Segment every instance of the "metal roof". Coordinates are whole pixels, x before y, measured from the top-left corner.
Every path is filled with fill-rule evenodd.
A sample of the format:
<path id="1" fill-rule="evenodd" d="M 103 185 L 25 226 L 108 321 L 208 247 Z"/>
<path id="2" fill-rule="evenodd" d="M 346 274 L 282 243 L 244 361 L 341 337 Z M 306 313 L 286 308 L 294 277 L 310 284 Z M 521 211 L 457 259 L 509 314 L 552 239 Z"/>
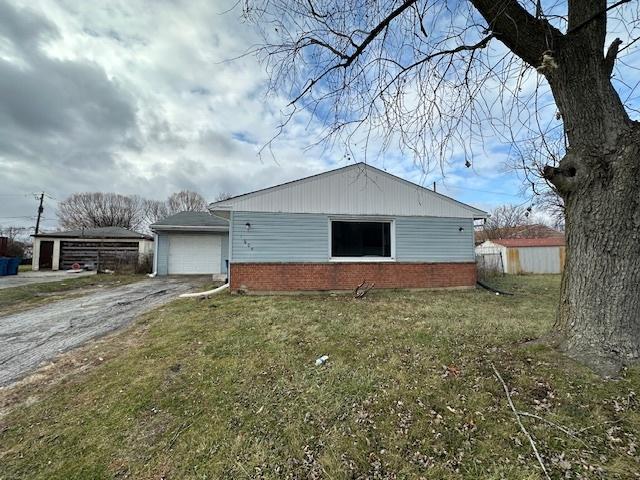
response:
<path id="1" fill-rule="evenodd" d="M 519 238 L 537 238 L 560 237 L 564 237 L 564 233 L 542 224 L 531 224 L 512 227 L 508 227 L 493 229 L 481 229 L 476 232 L 475 238 L 477 243 L 481 243 L 487 240 L 492 240 L 490 237 L 502 239 Z"/>
<path id="2" fill-rule="evenodd" d="M 199 229 L 208 230 L 228 230 L 228 221 L 224 219 L 211 214 L 207 212 L 189 212 L 185 211 L 172 215 L 151 225 L 150 228 L 154 230 L 187 229 L 195 230 Z"/>
<path id="3" fill-rule="evenodd" d="M 341 215 L 367 215 L 424 216 L 470 218 L 486 218 L 488 213 L 364 163 L 357 163 L 348 166 L 212 203 L 208 208 L 212 211 L 241 211 L 332 214 Z"/>
<path id="4" fill-rule="evenodd" d="M 72 238 L 88 238 L 103 239 L 108 238 L 121 239 L 125 238 L 138 239 L 149 239 L 150 237 L 141 233 L 137 232 L 121 227 L 97 227 L 95 228 L 90 228 L 62 231 L 45 233 L 41 233 L 32 236 L 37 237 Z"/>
<path id="5" fill-rule="evenodd" d="M 489 240 L 490 242 L 504 246 L 509 248 L 528 247 L 565 246 L 565 239 L 563 235 L 558 237 L 534 238 L 520 238 L 498 239 Z"/>

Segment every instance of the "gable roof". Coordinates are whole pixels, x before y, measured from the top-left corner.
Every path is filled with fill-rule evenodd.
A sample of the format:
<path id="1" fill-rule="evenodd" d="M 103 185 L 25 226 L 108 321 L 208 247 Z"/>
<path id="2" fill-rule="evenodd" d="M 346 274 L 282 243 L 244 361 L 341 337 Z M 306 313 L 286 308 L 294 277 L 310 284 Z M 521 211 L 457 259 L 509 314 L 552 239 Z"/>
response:
<path id="1" fill-rule="evenodd" d="M 381 215 L 453 217 L 464 218 L 486 218 L 488 213 L 364 163 L 357 163 L 348 166 L 215 202 L 209 205 L 210 211 L 245 211 L 291 213 L 314 213 L 344 215 Z"/>
<path id="2" fill-rule="evenodd" d="M 488 240 L 491 242 L 510 248 L 529 247 L 540 247 L 563 246 L 565 245 L 565 239 L 563 235 L 559 237 L 533 238 L 521 238 L 499 239 Z"/>
<path id="3" fill-rule="evenodd" d="M 121 227 L 97 227 L 91 228 L 79 229 L 38 234 L 32 236 L 37 237 L 82 238 L 88 238 L 103 239 L 107 238 L 126 239 L 149 239 L 150 237 L 141 233 L 137 232 Z"/>
<path id="4" fill-rule="evenodd" d="M 224 219 L 211 214 L 207 212 L 180 212 L 159 221 L 149 226 L 153 230 L 169 230 L 176 229 L 207 230 L 219 230 L 224 231 L 228 230 L 228 221 Z"/>

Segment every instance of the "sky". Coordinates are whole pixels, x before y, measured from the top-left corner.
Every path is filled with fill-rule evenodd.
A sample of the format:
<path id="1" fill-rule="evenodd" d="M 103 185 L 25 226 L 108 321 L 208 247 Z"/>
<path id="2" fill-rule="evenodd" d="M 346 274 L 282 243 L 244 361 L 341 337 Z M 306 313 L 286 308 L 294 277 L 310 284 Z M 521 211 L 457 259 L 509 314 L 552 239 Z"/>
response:
<path id="1" fill-rule="evenodd" d="M 259 40 L 254 29 L 240 20 L 240 11 L 227 11 L 233 2 L 206 0 L 113 0 L 105 1 L 54 0 L 0 0 L 0 226 L 34 226 L 37 203 L 35 193 L 46 192 L 42 229 L 56 229 L 56 203 L 74 192 L 109 191 L 161 200 L 181 189 L 195 190 L 212 202 L 220 192 L 239 194 L 346 165 L 354 159 L 347 159 L 340 148 L 328 149 L 315 145 L 320 127 L 310 114 L 301 113 L 265 152 L 260 150 L 274 136 L 288 99 L 266 91 L 266 73 L 256 58 L 249 55 L 235 60 Z M 443 169 L 427 175 L 411 160 L 391 151 L 369 163 L 406 179 L 430 187 L 435 179 L 438 191 L 487 211 L 503 203 L 525 203 L 529 200 L 520 194 L 523 181 L 503 168 L 509 149 L 498 140 L 487 142 L 475 155 L 472 170 L 458 162 Z"/>

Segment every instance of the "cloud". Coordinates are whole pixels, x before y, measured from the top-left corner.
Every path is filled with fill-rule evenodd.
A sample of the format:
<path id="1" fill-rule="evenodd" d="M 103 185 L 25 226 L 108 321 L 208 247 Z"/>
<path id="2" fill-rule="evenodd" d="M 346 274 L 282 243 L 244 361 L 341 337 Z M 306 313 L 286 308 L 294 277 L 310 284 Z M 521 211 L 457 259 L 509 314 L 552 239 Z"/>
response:
<path id="1" fill-rule="evenodd" d="M 276 142 L 259 154 L 277 130 L 288 99 L 265 92 L 266 73 L 252 55 L 230 62 L 225 60 L 240 56 L 259 40 L 251 26 L 241 23 L 238 10 L 225 13 L 235 0 L 160 0 L 152 2 L 129 0 L 89 1 L 63 0 L 0 0 L 0 224 L 34 225 L 33 218 L 14 219 L 6 217 L 33 217 L 37 205 L 30 193 L 44 190 L 59 200 L 77 191 L 112 191 L 159 199 L 183 188 L 195 189 L 212 200 L 222 191 L 238 194 L 347 164 L 340 144 L 331 150 L 314 145 L 323 129 L 318 119 L 305 111 L 291 121 Z M 393 147 L 380 157 L 366 156 L 356 148 L 356 160 L 363 160 L 429 187 L 437 179 L 439 191 L 484 208 L 518 199 L 520 181 L 500 168 L 508 153 L 498 147 L 499 139 L 489 139 L 486 145 L 473 145 L 473 169 L 464 168 L 464 152 L 457 150 L 450 164 L 445 166 L 446 180 L 438 167 L 427 173 Z M 55 201 L 45 200 L 45 228 L 55 228 Z M 506 192 L 510 197 L 485 192 Z"/>

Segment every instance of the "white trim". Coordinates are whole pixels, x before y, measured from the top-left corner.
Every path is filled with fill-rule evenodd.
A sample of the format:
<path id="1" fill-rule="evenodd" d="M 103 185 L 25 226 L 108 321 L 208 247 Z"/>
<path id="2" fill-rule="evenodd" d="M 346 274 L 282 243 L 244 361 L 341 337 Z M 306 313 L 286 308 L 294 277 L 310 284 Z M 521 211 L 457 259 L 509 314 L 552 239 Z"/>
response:
<path id="1" fill-rule="evenodd" d="M 392 263 L 396 262 L 396 259 L 391 257 L 330 257 L 329 260 L 330 263 L 388 263 Z"/>
<path id="2" fill-rule="evenodd" d="M 70 241 L 77 242 L 111 242 L 132 243 L 136 243 L 140 241 L 153 241 L 152 239 L 144 238 L 124 238 L 120 237 L 116 238 L 106 237 L 95 238 L 91 237 L 71 237 L 49 236 L 42 236 L 38 235 L 37 239 L 47 241 L 54 241 L 58 240 L 64 242 Z"/>
<path id="3" fill-rule="evenodd" d="M 158 235 L 155 231 L 154 234 L 154 248 L 153 267 L 153 271 L 152 273 L 154 276 L 157 275 L 157 271 L 158 253 Z"/>
<path id="4" fill-rule="evenodd" d="M 204 231 L 225 232 L 229 231 L 229 226 L 196 226 L 198 225 L 187 226 L 157 225 L 152 228 L 152 231 L 195 231 L 193 232 Z"/>
<path id="5" fill-rule="evenodd" d="M 348 216 L 334 215 L 328 217 L 328 261 L 337 263 L 344 262 L 363 262 L 367 263 L 380 262 L 396 262 L 396 237 L 395 218 L 371 216 Z M 390 253 L 390 257 L 371 256 L 355 257 L 332 257 L 332 221 L 368 223 L 390 223 L 390 238 L 391 244 Z"/>
<path id="6" fill-rule="evenodd" d="M 61 240 L 56 238 L 53 242 L 52 263 L 52 268 L 51 266 L 52 271 L 57 271 L 60 269 L 61 251 Z"/>
<path id="7" fill-rule="evenodd" d="M 226 271 L 227 277 L 227 283 L 231 284 L 231 271 L 232 255 L 233 233 L 233 228 L 232 230 L 233 222 L 233 211 L 231 211 L 229 215 L 229 221 L 228 244 L 228 252 L 227 273 Z"/>

